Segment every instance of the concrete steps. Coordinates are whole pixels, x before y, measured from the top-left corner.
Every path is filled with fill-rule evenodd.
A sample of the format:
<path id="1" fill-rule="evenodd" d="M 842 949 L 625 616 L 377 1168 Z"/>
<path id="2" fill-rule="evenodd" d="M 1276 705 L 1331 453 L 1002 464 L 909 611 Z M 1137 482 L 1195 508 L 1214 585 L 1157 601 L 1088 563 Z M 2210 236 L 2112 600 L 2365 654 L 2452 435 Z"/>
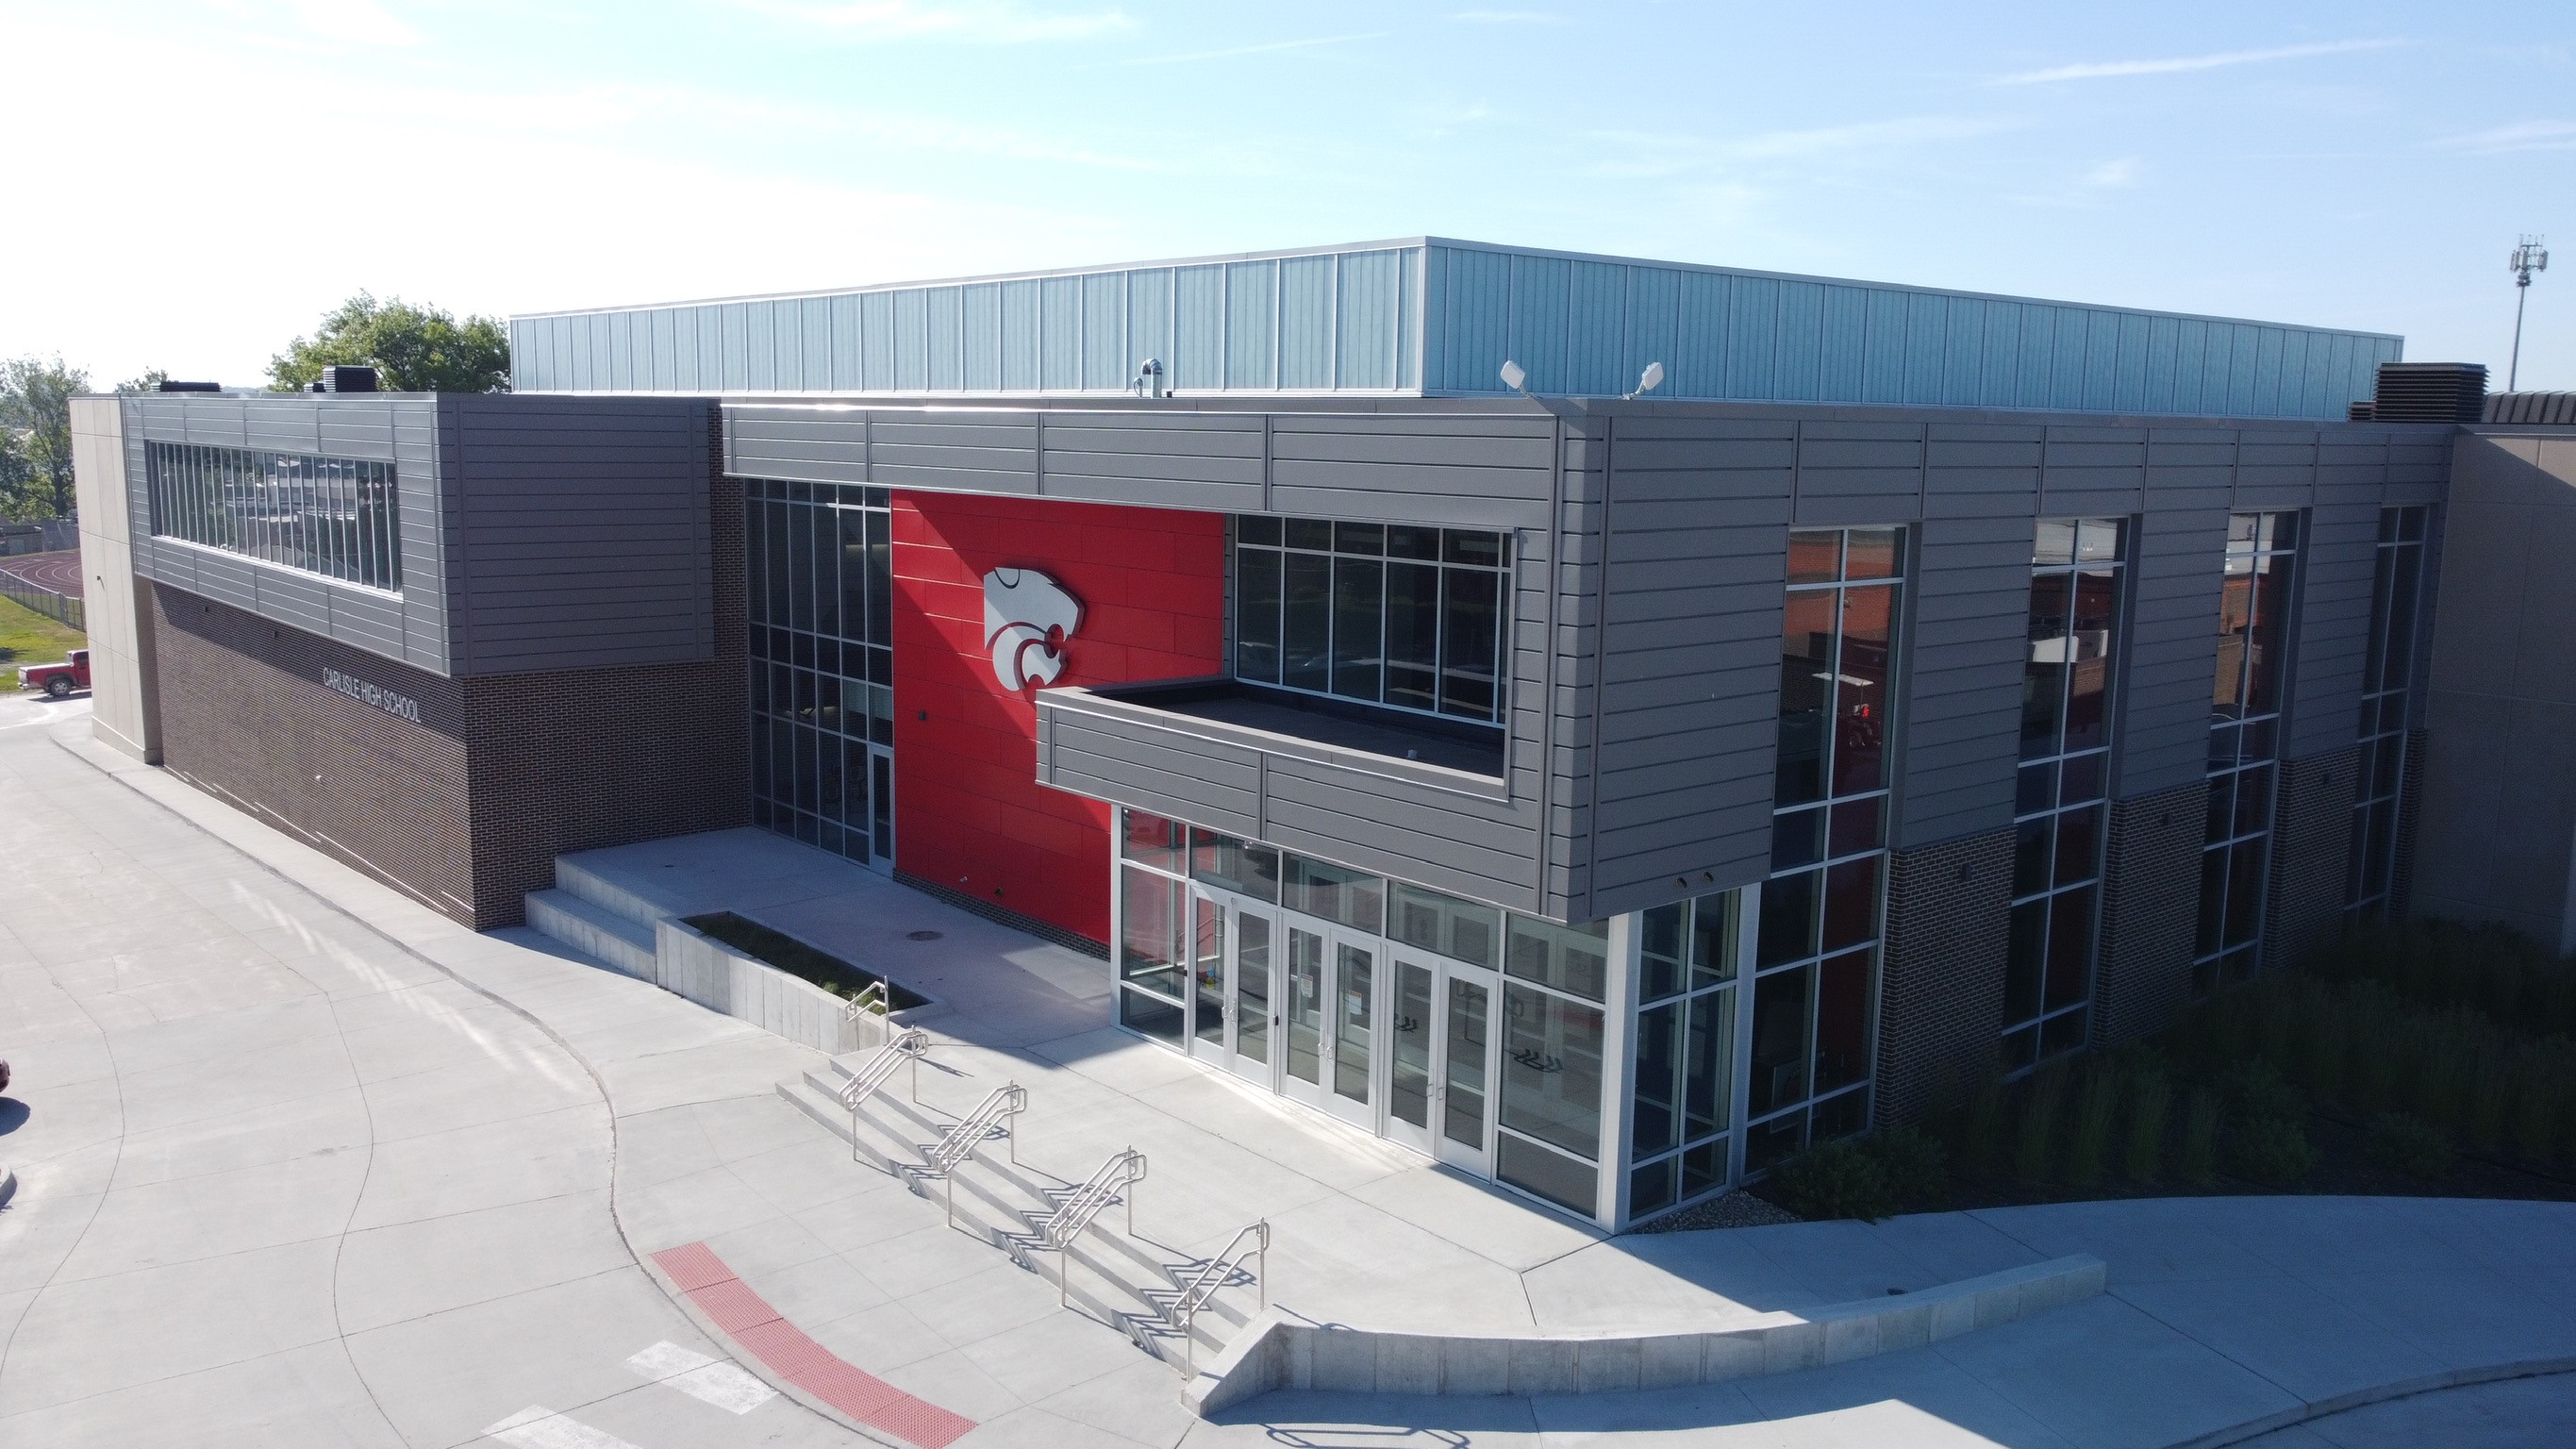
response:
<path id="1" fill-rule="evenodd" d="M 655 930 L 648 916 L 643 922 L 560 888 L 529 893 L 524 900 L 527 925 L 545 935 L 605 962 L 624 973 L 651 981 L 655 975 Z"/>
<path id="2" fill-rule="evenodd" d="M 1038 1229 L 1073 1185 L 1010 1162 L 998 1140 L 955 1170 L 953 1201 L 958 1222 L 1048 1282 L 1057 1283 L 1085 1312 L 1128 1333 L 1144 1349 L 1178 1367 L 1184 1359 L 1182 1339 L 1165 1314 L 1195 1263 L 1173 1263 L 1118 1230 L 1119 1209 L 1106 1210 L 1064 1253 L 1036 1247 Z M 947 1194 L 945 1184 L 916 1176 L 925 1149 L 944 1136 L 950 1125 L 907 1100 L 900 1077 L 860 1108 L 855 1146 L 859 1159 L 893 1175 L 910 1178 L 915 1192 L 935 1200 Z M 851 1071 L 841 1058 L 777 1087 L 780 1095 L 845 1142 L 853 1142 L 852 1115 L 836 1098 Z M 1192 1329 L 1201 1363 L 1211 1360 L 1251 1320 L 1248 1311 L 1222 1300 L 1204 1307 Z"/>
<path id="3" fill-rule="evenodd" d="M 641 925 L 649 932 L 654 921 L 666 913 L 652 903 L 588 868 L 572 857 L 558 856 L 555 863 L 556 889 L 593 905 L 610 914 Z"/>

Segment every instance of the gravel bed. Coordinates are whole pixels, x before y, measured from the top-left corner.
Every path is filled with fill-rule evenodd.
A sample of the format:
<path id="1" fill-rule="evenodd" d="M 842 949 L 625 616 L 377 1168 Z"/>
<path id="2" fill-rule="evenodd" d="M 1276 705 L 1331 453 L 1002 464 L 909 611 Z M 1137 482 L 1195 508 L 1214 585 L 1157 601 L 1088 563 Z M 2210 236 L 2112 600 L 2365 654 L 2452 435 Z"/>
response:
<path id="1" fill-rule="evenodd" d="M 1641 1233 L 1655 1233 L 1777 1225 L 1802 1221 L 1797 1216 L 1749 1192 L 1738 1190 L 1653 1220 L 1632 1230 Z"/>

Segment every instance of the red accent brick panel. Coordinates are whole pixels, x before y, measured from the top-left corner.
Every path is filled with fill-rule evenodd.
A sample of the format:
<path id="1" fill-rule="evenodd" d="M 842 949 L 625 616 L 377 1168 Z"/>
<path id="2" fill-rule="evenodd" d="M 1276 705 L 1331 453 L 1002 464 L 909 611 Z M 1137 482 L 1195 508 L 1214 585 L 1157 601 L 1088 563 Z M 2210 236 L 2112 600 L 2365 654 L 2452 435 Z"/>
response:
<path id="1" fill-rule="evenodd" d="M 1083 618 L 1056 685 L 1099 685 L 1207 675 L 1223 669 L 1225 519 L 1216 514 L 1047 501 L 897 491 L 892 500 L 898 866 L 903 872 L 1094 940 L 1107 940 L 1111 807 L 1037 784 L 1034 689 L 1008 693 L 994 674 L 983 632 L 982 577 L 997 568 L 1033 569 L 1050 577 L 1082 604 Z"/>

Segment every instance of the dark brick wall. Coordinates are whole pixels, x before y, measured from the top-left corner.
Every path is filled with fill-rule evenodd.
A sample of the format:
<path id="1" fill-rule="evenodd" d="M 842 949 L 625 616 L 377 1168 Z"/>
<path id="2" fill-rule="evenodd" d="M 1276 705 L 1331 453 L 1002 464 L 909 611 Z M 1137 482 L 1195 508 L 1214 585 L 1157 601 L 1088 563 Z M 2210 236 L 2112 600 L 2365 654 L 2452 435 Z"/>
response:
<path id="1" fill-rule="evenodd" d="M 2284 763 L 2280 767 L 2262 963 L 2268 969 L 2295 965 L 2314 947 L 2340 930 L 2349 872 L 2358 747 Z"/>
<path id="2" fill-rule="evenodd" d="M 475 922 L 465 690 L 452 681 L 156 583 L 151 590 L 163 766 L 188 782 L 384 880 L 459 921 Z M 417 702 L 418 723 L 361 702 L 324 685 L 331 669 Z"/>
<path id="3" fill-rule="evenodd" d="M 1883 1123 L 1905 1122 L 1946 1104 L 1961 1082 L 1989 1067 L 1999 1049 L 2008 938 L 2014 832 L 2008 829 L 1890 853 L 1878 1051 L 1878 1118 Z"/>
<path id="4" fill-rule="evenodd" d="M 2110 814 L 2092 1039 L 2098 1047 L 2149 1035 L 2170 1023 L 2189 1001 L 2207 795 L 2206 783 L 2197 783 L 2113 803 Z"/>
<path id="5" fill-rule="evenodd" d="M 165 766 L 192 783 L 361 867 L 478 930 L 521 922 L 525 893 L 552 886 L 555 854 L 749 823 L 741 485 L 715 475 L 710 457 L 717 656 L 697 663 L 445 679 L 164 586 L 154 586 Z M 323 685 L 328 668 L 418 701 L 418 723 L 363 704 Z"/>

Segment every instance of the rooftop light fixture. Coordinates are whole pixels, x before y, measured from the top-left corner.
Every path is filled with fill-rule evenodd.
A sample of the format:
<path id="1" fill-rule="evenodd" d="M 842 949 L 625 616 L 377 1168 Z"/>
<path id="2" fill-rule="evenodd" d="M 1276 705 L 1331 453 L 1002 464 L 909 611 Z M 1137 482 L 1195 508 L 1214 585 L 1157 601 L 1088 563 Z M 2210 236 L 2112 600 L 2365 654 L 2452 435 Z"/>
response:
<path id="1" fill-rule="evenodd" d="M 1531 397 L 1525 385 L 1527 378 L 1526 371 L 1513 360 L 1506 359 L 1501 366 L 1499 375 L 1502 381 L 1510 388 L 1525 397 Z"/>
<path id="2" fill-rule="evenodd" d="M 2509 257 L 2509 269 L 2515 274 L 2517 289 L 2517 305 L 2507 391 L 2517 391 L 2519 345 L 2527 290 L 2535 273 L 2545 270 L 2548 260 L 2544 236 L 2525 234 Z"/>
<path id="3" fill-rule="evenodd" d="M 1622 400 L 1631 400 L 1658 387 L 1665 378 L 1665 369 L 1660 360 L 1647 364 L 1635 389 Z"/>

